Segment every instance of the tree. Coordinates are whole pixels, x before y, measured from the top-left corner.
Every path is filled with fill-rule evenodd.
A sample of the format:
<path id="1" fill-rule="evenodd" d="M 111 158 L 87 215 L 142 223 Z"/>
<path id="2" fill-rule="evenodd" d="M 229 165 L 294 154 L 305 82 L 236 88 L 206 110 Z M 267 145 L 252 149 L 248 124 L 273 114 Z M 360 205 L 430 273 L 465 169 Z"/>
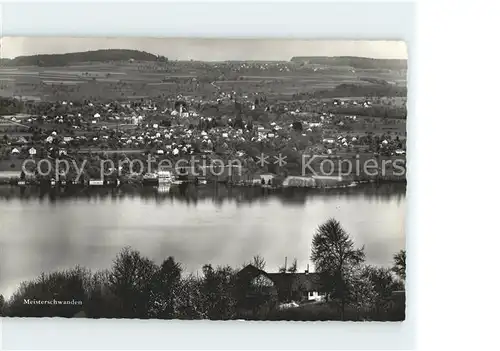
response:
<path id="1" fill-rule="evenodd" d="M 153 277 L 152 291 L 153 297 L 152 305 L 153 311 L 154 318 L 169 319 L 175 318 L 178 313 L 179 308 L 177 299 L 179 293 L 182 269 L 179 263 L 175 262 L 174 257 L 169 257 L 168 259 L 164 260 L 161 266 L 155 273 Z"/>
<path id="2" fill-rule="evenodd" d="M 255 255 L 253 258 L 252 262 L 251 264 L 257 268 L 261 270 L 264 270 L 266 265 L 266 260 L 265 262 L 264 258 L 259 255 Z"/>
<path id="3" fill-rule="evenodd" d="M 296 273 L 298 269 L 297 268 L 297 259 L 295 258 L 292 263 L 290 267 L 288 268 L 288 272 L 291 273 Z"/>
<path id="4" fill-rule="evenodd" d="M 332 218 L 319 226 L 313 238 L 311 260 L 315 264 L 316 270 L 320 274 L 322 282 L 330 298 L 340 302 L 341 314 L 341 318 L 344 319 L 345 305 L 351 301 L 354 289 L 352 277 L 354 270 L 360 267 L 365 258 L 364 247 L 359 249 L 354 247 L 354 243 L 347 232 L 342 227 L 339 222 Z"/>
<path id="5" fill-rule="evenodd" d="M 106 270 L 95 272 L 85 287 L 88 298 L 88 302 L 84 306 L 84 311 L 87 317 L 92 318 L 114 318 L 119 310 L 119 300 L 112 292 L 110 288 L 110 272 Z"/>
<path id="6" fill-rule="evenodd" d="M 116 296 L 119 301 L 119 315 L 115 317 L 130 318 L 148 318 L 151 309 L 152 301 L 153 276 L 154 277 L 158 268 L 151 260 L 141 256 L 139 252 L 131 249 L 127 247 L 122 250 L 114 260 L 109 279 L 111 292 Z"/>
<path id="7" fill-rule="evenodd" d="M 79 267 L 73 269 L 41 275 L 32 281 L 22 283 L 6 304 L 4 310 L 5 316 L 18 317 L 73 317 L 76 313 L 80 312 L 87 301 L 85 290 L 85 286 L 90 276 L 90 271 Z M 73 303 L 64 304 L 60 303 L 42 304 L 37 301 L 55 301 L 70 301 Z M 26 303 L 26 300 L 31 300 L 33 303 Z"/>
<path id="8" fill-rule="evenodd" d="M 353 269 L 349 278 L 351 282 L 351 288 L 350 301 L 352 306 L 358 309 L 358 311 L 363 310 L 367 310 L 372 309 L 375 305 L 376 299 L 376 295 L 375 288 L 373 283 L 370 279 L 370 275 L 367 272 L 367 267 L 362 266 L 355 269 Z"/>
<path id="9" fill-rule="evenodd" d="M 235 314 L 236 300 L 232 294 L 235 287 L 235 275 L 233 270 L 229 267 L 218 267 L 215 269 L 210 265 L 203 265 L 203 271 L 204 277 L 201 286 L 201 294 L 203 298 L 203 305 L 204 317 L 213 320 L 223 320 L 232 318 Z"/>
<path id="10" fill-rule="evenodd" d="M 392 293 L 395 291 L 403 290 L 402 284 L 396 280 L 390 268 L 367 266 L 363 268 L 363 277 L 368 278 L 372 289 L 372 304 L 375 308 L 378 315 L 381 311 L 381 309 L 386 309 L 387 305 L 390 301 L 392 297 Z M 365 299 L 365 296 L 360 298 Z"/>
<path id="11" fill-rule="evenodd" d="M 393 264 L 392 271 L 395 272 L 404 282 L 406 278 L 406 250 L 401 250 L 393 256 L 394 262 L 394 266 Z"/>
<path id="12" fill-rule="evenodd" d="M 157 60 L 160 62 L 166 62 L 164 63 L 168 62 L 168 58 L 164 56 L 160 55 L 158 55 Z"/>
<path id="13" fill-rule="evenodd" d="M 3 316 L 3 309 L 5 302 L 5 300 L 2 294 L 0 294 L 0 317 Z"/>

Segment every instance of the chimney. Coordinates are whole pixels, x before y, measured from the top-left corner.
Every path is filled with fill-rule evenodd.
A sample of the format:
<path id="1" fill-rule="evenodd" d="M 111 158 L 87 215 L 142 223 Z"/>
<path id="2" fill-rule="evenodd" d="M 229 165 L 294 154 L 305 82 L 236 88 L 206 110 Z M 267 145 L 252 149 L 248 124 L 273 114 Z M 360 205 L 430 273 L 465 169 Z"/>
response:
<path id="1" fill-rule="evenodd" d="M 285 257 L 285 261 L 284 268 L 286 274 L 287 268 L 287 257 Z"/>
<path id="2" fill-rule="evenodd" d="M 305 274 L 308 274 L 309 272 L 309 264 L 307 264 L 307 269 L 305 270 Z"/>

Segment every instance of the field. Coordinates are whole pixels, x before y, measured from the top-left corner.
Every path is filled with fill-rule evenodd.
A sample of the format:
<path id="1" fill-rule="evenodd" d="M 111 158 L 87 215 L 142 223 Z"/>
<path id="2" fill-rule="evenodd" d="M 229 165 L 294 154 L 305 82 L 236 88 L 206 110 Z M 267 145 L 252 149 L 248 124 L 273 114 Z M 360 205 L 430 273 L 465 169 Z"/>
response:
<path id="1" fill-rule="evenodd" d="M 116 63 L 92 63 L 61 67 L 22 67 L 10 68 L 0 67 L 0 96 L 9 97 L 15 96 L 30 100 L 90 99 L 97 96 L 106 99 L 127 99 L 179 94 L 202 96 L 210 96 L 218 91 L 233 91 L 245 94 L 261 93 L 284 97 L 299 93 L 305 93 L 333 89 L 341 84 L 373 85 L 372 80 L 381 80 L 396 85 L 406 85 L 406 71 L 376 70 L 355 70 L 350 67 L 316 68 L 309 67 L 306 69 L 302 67 L 289 71 L 263 70 L 256 70 L 241 72 L 231 71 L 222 77 L 218 76 L 219 68 L 215 62 L 199 66 L 187 63 L 170 66 L 155 65 L 140 63 L 118 62 Z"/>

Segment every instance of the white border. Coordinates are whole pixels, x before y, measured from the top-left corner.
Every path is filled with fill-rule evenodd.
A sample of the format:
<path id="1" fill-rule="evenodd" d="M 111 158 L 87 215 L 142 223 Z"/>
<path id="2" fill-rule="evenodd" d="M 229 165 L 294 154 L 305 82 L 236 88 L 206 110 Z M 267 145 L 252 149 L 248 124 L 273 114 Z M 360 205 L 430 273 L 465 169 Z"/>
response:
<path id="1" fill-rule="evenodd" d="M 358 2 L 316 3 L 206 3 L 196 4 L 189 2 L 178 3 L 108 4 L 54 3 L 50 4 L 34 3 L 29 4 L 7 3 L 3 5 L 2 28 L 3 35 L 36 36 L 62 35 L 83 36 L 127 36 L 286 37 L 348 39 L 392 39 L 405 40 L 409 47 L 409 59 L 413 71 L 414 39 L 414 9 L 412 3 L 381 3 L 373 2 Z M 408 349 L 413 347 L 415 306 L 413 291 L 416 287 L 412 275 L 414 257 L 410 249 L 408 258 L 409 270 L 407 322 L 401 323 L 385 323 L 285 322 L 273 323 L 189 321 L 120 321 L 116 320 L 4 319 L 1 326 L 3 333 L 1 346 L 5 349 L 36 349 L 40 350 L 79 349 L 251 349 Z M 415 189 L 412 182 L 416 167 L 414 163 L 409 165 L 409 213 L 414 207 Z M 411 130 L 416 125 L 413 113 L 409 113 L 410 155 L 417 151 Z M 414 245 L 413 223 L 408 215 L 407 242 L 410 248 Z M 409 74 L 409 90 L 413 91 L 413 73 Z M 415 107 L 413 99 L 410 104 Z"/>

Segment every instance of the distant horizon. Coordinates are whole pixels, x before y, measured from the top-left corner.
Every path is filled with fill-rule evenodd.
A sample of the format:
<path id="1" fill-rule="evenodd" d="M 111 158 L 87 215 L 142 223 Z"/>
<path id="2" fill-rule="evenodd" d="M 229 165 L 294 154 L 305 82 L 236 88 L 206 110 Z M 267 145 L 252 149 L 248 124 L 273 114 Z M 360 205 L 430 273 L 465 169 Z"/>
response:
<path id="1" fill-rule="evenodd" d="M 164 56 L 173 61 L 203 61 L 207 62 L 234 61 L 289 61 L 294 57 L 340 57 L 345 56 L 376 59 L 385 59 L 408 60 L 406 46 L 403 41 L 357 40 L 322 40 L 300 39 L 243 39 L 169 38 L 82 38 L 60 37 L 1 37 L 0 58 L 13 59 L 23 56 L 63 54 L 110 49 L 143 51 L 151 54 Z"/>
<path id="2" fill-rule="evenodd" d="M 171 59 L 167 57 L 169 60 L 173 61 L 190 62 L 188 61 L 203 62 L 269 62 L 290 62 L 294 57 L 305 58 L 313 57 L 316 58 L 339 58 L 350 57 L 363 59 L 384 60 L 400 60 L 407 61 L 407 58 L 401 58 L 397 59 L 391 58 L 376 58 L 363 56 L 341 55 L 335 56 L 313 55 L 298 55 L 290 57 L 288 60 L 284 60 L 246 59 L 237 59 L 215 60 L 203 60 L 181 59 Z M 132 51 L 143 52 L 149 54 L 159 56 L 163 56 L 146 51 L 131 49 L 95 49 L 97 50 L 73 51 L 66 52 L 60 53 L 50 53 L 36 54 L 22 55 L 11 58 L 4 57 L 0 57 L 0 59 L 10 60 L 14 60 L 18 58 L 25 57 L 39 56 L 52 55 L 62 55 L 75 54 L 85 52 L 95 52 L 107 50 L 117 50 Z"/>

